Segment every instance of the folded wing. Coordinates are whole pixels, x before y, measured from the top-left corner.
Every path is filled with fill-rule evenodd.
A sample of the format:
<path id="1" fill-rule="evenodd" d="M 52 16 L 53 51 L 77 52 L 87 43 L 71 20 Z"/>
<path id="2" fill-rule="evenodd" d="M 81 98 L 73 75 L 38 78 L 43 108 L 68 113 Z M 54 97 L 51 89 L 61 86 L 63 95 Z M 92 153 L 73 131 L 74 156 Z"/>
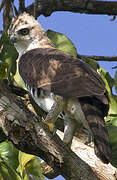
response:
<path id="1" fill-rule="evenodd" d="M 36 87 L 41 88 L 45 90 L 53 92 L 58 95 L 65 97 L 73 97 L 96 96 L 101 96 L 106 92 L 105 85 L 99 74 L 85 63 L 81 61 L 78 59 L 76 59 L 62 51 L 53 48 L 39 48 L 29 51 L 23 55 L 22 56 L 19 61 L 19 72 L 25 83 L 32 87 Z"/>

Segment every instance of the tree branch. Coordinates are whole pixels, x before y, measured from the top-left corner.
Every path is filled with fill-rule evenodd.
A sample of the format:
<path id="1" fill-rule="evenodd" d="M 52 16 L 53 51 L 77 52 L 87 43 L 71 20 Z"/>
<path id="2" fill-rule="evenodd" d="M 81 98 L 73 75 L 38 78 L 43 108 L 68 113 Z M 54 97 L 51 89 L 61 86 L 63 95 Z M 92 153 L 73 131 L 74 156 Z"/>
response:
<path id="1" fill-rule="evenodd" d="M 24 11 L 25 9 L 25 0 L 19 0 L 19 10 L 18 10 L 20 13 Z"/>
<path id="2" fill-rule="evenodd" d="M 73 153 L 74 151 L 77 155 L 78 156 L 86 162 L 91 166 L 93 170 L 97 175 L 100 179 L 101 180 L 115 180 L 117 177 L 116 175 L 117 169 L 110 164 L 108 164 L 108 165 L 101 162 L 101 160 L 100 160 L 95 156 L 93 147 L 88 146 L 81 142 L 82 141 L 78 138 L 74 137 L 73 140 L 72 145 L 71 149 L 72 147 Z M 41 163 L 42 167 L 42 171 L 45 176 L 51 179 L 51 178 L 55 178 L 56 176 L 56 175 L 53 171 L 53 169 L 44 162 L 42 161 Z M 63 137 L 63 133 L 61 131 L 57 131 L 57 133 L 62 140 Z"/>
<path id="3" fill-rule="evenodd" d="M 93 59 L 97 61 L 109 61 L 110 62 L 117 61 L 117 56 L 100 56 L 90 55 L 92 56 L 88 55 L 85 55 L 77 54 L 77 57 L 83 59 L 81 58 L 86 58 Z"/>
<path id="4" fill-rule="evenodd" d="M 1 4 L 0 5 L 0 13 L 3 8 L 5 4 L 5 0 L 2 0 Z"/>
<path id="5" fill-rule="evenodd" d="M 35 116 L 31 111 L 29 111 L 22 101 L 22 100 L 15 96 L 11 93 L 10 92 L 4 83 L 0 79 L 0 125 L 5 133 L 17 148 L 24 152 L 32 154 L 40 157 L 46 161 L 53 169 L 56 173 L 57 172 L 62 175 L 65 179 L 69 180 L 78 179 L 89 180 L 94 179 L 92 180 L 96 180 L 100 179 L 92 172 L 92 170 L 88 164 L 87 164 L 83 161 L 71 150 L 66 146 L 65 145 L 61 139 L 56 135 L 53 136 L 49 131 L 47 127 L 42 123 L 40 119 Z"/>
<path id="6" fill-rule="evenodd" d="M 3 7 L 4 11 L 3 12 L 3 25 L 4 31 L 7 31 L 8 28 L 12 19 L 13 15 L 12 5 L 14 2 L 14 0 L 10 0 L 12 1 L 5 1 L 5 3 Z"/>
<path id="7" fill-rule="evenodd" d="M 42 0 L 38 1 L 38 15 L 39 17 L 42 13 L 45 16 L 50 16 L 53 12 L 58 11 L 68 11 L 77 13 L 94 14 L 100 14 L 113 15 L 117 15 L 117 2 L 115 1 L 104 1 L 86 0 L 61 0 Z M 31 14 L 34 15 L 34 3 L 32 4 L 26 8 L 26 11 Z"/>

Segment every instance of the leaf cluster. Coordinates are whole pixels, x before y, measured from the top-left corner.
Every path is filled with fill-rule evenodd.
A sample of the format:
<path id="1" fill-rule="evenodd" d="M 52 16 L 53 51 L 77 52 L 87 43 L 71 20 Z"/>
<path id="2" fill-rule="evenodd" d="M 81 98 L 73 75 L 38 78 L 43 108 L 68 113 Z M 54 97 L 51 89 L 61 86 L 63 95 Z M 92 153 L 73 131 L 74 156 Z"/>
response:
<path id="1" fill-rule="evenodd" d="M 11 180 L 44 180 L 44 176 L 42 174 L 41 168 L 40 159 L 35 156 L 28 154 L 26 154 L 22 152 L 17 150 L 10 142 L 5 141 L 1 143 L 0 144 L 0 179 Z"/>

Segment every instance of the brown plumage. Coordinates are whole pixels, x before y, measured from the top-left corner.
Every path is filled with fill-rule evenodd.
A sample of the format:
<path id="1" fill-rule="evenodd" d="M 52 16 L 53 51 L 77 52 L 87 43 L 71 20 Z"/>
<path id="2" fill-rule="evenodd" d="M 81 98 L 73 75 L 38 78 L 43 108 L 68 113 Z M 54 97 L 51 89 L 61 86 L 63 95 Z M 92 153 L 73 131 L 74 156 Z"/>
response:
<path id="1" fill-rule="evenodd" d="M 49 48 L 38 48 L 27 52 L 20 58 L 19 63 L 19 72 L 21 76 L 30 87 L 36 88 L 40 88 L 47 91 L 52 92 L 57 95 L 67 98 L 74 98 L 78 97 L 83 111 L 87 120 L 94 137 L 95 151 L 96 155 L 105 163 L 109 162 L 111 158 L 111 148 L 108 137 L 108 134 L 104 120 L 104 116 L 106 116 L 108 111 L 109 103 L 108 95 L 103 81 L 98 73 L 87 65 L 79 60 L 74 58 L 70 55 L 58 50 Z"/>
<path id="2" fill-rule="evenodd" d="M 71 144 L 72 139 L 77 126 L 82 125 L 87 128 L 91 131 L 94 137 L 95 153 L 104 163 L 108 163 L 111 159 L 111 148 L 104 118 L 107 115 L 109 106 L 109 101 L 107 92 L 105 88 L 105 85 L 99 74 L 85 63 L 84 63 L 78 59 L 76 59 L 64 52 L 54 48 L 40 24 L 33 17 L 26 13 L 23 13 L 13 20 L 9 29 L 9 35 L 11 40 L 14 44 L 19 54 L 18 71 L 21 78 L 32 96 L 37 104 L 43 109 L 49 113 L 46 118 L 46 122 L 54 125 L 57 117 L 63 112 L 62 116 L 64 120 L 64 139 L 63 139 L 66 143 Z"/>
<path id="3" fill-rule="evenodd" d="M 90 96 L 94 95 L 102 98 L 105 92 L 106 92 L 105 85 L 100 76 L 96 71 L 91 68 L 86 64 L 77 59 L 75 59 L 70 55 L 58 50 L 49 48 L 39 48 L 31 50 L 26 53 L 20 58 L 19 65 L 19 70 L 20 74 L 27 84 L 31 85 L 31 87 L 36 87 L 41 88 L 48 91 L 51 91 L 58 95 L 66 97 L 77 97 Z M 22 67 L 24 67 L 25 65 L 26 69 Z M 106 97 L 105 100 L 106 102 Z"/>

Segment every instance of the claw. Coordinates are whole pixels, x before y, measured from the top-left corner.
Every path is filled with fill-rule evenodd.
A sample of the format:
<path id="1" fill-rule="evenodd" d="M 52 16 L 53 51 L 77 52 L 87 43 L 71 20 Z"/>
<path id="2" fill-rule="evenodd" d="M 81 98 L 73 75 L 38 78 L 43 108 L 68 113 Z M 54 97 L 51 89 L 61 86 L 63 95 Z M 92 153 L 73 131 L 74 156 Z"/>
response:
<path id="1" fill-rule="evenodd" d="M 42 118 L 42 122 L 48 126 L 50 131 L 50 132 L 55 133 L 55 127 L 53 123 L 49 123 L 45 120 L 43 119 L 45 118 Z"/>
<path id="2" fill-rule="evenodd" d="M 70 143 L 69 139 L 65 139 L 67 140 L 64 140 L 65 145 L 69 147 L 70 149 L 71 145 L 71 141 Z"/>

